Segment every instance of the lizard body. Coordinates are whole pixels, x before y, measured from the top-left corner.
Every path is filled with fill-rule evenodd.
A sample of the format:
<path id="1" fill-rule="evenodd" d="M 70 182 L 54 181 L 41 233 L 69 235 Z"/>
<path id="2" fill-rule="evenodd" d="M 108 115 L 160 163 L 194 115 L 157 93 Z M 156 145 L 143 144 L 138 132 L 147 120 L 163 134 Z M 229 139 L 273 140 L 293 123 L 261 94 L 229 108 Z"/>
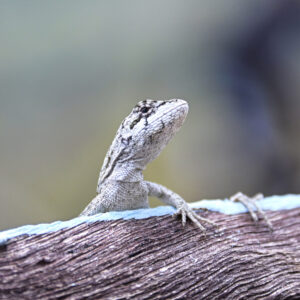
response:
<path id="1" fill-rule="evenodd" d="M 185 225 L 187 216 L 197 227 L 204 231 L 205 229 L 199 221 L 203 221 L 215 225 L 215 223 L 196 214 L 180 196 L 162 185 L 144 180 L 142 172 L 146 167 L 148 163 L 155 159 L 175 134 L 182 126 L 188 112 L 188 103 L 184 100 L 179 99 L 163 100 L 148 100 L 141 101 L 135 106 L 130 114 L 125 118 L 121 124 L 105 158 L 99 176 L 97 188 L 97 195 L 87 206 L 80 215 L 90 216 L 102 212 L 130 210 L 149 207 L 148 196 L 152 196 L 156 197 L 166 204 L 174 207 L 178 210 L 174 215 L 181 215 L 183 227 Z M 237 193 L 229 199 L 240 202 L 247 208 L 250 213 L 252 218 L 256 222 L 259 216 L 253 211 L 256 210 L 266 222 L 269 228 L 272 229 L 272 225 L 264 213 L 256 203 L 256 200 L 263 198 L 262 193 L 251 198 L 241 193 Z"/>
<path id="2" fill-rule="evenodd" d="M 188 105 L 185 100 L 177 99 L 169 100 L 148 100 L 140 101 L 133 109 L 129 116 L 125 118 L 121 124 L 105 158 L 100 173 L 97 188 L 98 195 L 91 201 L 80 215 L 93 215 L 102 212 L 128 210 L 149 207 L 148 200 L 148 196 L 155 196 L 165 203 L 176 208 L 178 214 L 182 216 L 182 223 L 185 225 L 187 217 L 203 230 L 205 228 L 199 223 L 202 221 L 215 225 L 215 223 L 196 214 L 180 196 L 163 186 L 149 181 L 144 181 L 142 171 L 146 168 L 147 164 L 156 158 L 167 144 L 181 127 L 185 119 L 188 112 Z"/>

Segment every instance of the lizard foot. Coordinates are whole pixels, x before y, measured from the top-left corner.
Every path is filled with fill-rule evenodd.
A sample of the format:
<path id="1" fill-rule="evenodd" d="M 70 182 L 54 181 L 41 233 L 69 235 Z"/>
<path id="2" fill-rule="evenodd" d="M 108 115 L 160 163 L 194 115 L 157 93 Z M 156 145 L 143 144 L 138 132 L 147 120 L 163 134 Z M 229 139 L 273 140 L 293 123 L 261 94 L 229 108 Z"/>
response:
<path id="1" fill-rule="evenodd" d="M 264 199 L 263 198 L 263 194 L 260 193 L 252 197 L 248 197 L 248 196 L 240 192 L 237 193 L 230 197 L 230 200 L 234 202 L 240 202 L 246 207 L 254 221 L 257 222 L 259 218 L 258 214 L 263 218 L 270 230 L 273 230 L 272 224 L 266 215 L 264 211 L 260 208 L 256 202 L 258 200 Z M 257 209 L 257 213 L 253 210 Z"/>
<path id="2" fill-rule="evenodd" d="M 217 224 L 210 220 L 202 217 L 198 215 L 189 207 L 187 203 L 182 203 L 177 209 L 176 213 L 172 216 L 175 217 L 181 215 L 182 219 L 182 225 L 185 226 L 187 217 L 199 228 L 203 231 L 207 231 L 205 227 L 201 225 L 200 221 L 201 221 L 217 226 Z"/>

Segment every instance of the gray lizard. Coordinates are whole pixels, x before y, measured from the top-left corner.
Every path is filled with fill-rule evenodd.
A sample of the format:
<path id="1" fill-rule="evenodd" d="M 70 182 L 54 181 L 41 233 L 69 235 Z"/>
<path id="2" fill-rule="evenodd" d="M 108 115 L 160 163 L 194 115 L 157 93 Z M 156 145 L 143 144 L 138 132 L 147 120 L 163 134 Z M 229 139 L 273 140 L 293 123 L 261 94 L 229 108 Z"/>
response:
<path id="1" fill-rule="evenodd" d="M 181 215 L 183 227 L 186 223 L 187 217 L 197 226 L 204 231 L 204 227 L 200 222 L 205 222 L 216 226 L 215 223 L 196 214 L 189 206 L 182 197 L 162 185 L 144 180 L 142 172 L 146 167 L 149 162 L 153 161 L 181 127 L 188 113 L 188 104 L 185 100 L 177 99 L 169 100 L 147 100 L 141 101 L 135 106 L 130 114 L 125 118 L 121 124 L 105 158 L 100 173 L 97 188 L 98 195 L 90 202 L 80 215 L 90 216 L 101 212 L 130 210 L 149 207 L 148 196 L 152 196 L 156 197 L 166 204 L 174 207 L 178 210 L 174 215 Z"/>

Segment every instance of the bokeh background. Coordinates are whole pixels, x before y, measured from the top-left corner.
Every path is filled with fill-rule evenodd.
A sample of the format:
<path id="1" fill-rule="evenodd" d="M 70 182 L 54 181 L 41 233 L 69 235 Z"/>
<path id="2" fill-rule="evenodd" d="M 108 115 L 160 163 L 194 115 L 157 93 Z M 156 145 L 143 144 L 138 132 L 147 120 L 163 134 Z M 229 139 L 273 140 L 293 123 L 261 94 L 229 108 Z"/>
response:
<path id="1" fill-rule="evenodd" d="M 0 6 L 0 230 L 23 224 L 46 222 L 75 217 L 95 195 L 97 179 L 106 152 L 122 119 L 127 116 L 138 101 L 148 98 L 155 99 L 184 98 L 190 103 L 190 111 L 184 126 L 157 160 L 146 169 L 145 178 L 165 185 L 179 193 L 189 202 L 205 198 L 225 198 L 236 192 L 273 194 L 300 193 L 300 1 L 246 0 L 213 1 L 209 0 L 121 1 L 29 1 L 2 0 Z M 158 201 L 151 199 L 151 206 L 159 205 Z"/>

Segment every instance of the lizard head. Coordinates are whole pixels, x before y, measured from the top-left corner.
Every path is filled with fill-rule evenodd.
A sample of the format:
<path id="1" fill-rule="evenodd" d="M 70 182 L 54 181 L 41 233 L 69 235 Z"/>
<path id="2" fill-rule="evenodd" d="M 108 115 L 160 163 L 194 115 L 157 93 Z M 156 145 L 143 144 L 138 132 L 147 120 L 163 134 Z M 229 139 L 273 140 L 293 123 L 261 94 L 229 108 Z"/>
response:
<path id="1" fill-rule="evenodd" d="M 106 156 L 100 173 L 97 190 L 99 193 L 101 184 L 105 179 L 111 176 L 115 179 L 120 180 L 132 176 L 128 172 L 129 169 L 137 170 L 136 168 L 142 169 L 146 167 L 147 163 L 155 159 L 180 128 L 182 125 L 188 112 L 188 105 L 186 101 L 181 99 L 163 100 L 148 100 L 141 101 L 135 106 L 129 116 L 124 119 Z"/>
<path id="2" fill-rule="evenodd" d="M 131 144 L 130 150 L 132 159 L 146 164 L 157 157 L 162 150 L 172 138 L 182 125 L 188 112 L 188 103 L 184 100 L 179 99 L 163 100 L 148 100 L 141 101 L 134 107 L 130 115 L 122 123 L 123 128 L 127 135 L 126 141 Z"/>

